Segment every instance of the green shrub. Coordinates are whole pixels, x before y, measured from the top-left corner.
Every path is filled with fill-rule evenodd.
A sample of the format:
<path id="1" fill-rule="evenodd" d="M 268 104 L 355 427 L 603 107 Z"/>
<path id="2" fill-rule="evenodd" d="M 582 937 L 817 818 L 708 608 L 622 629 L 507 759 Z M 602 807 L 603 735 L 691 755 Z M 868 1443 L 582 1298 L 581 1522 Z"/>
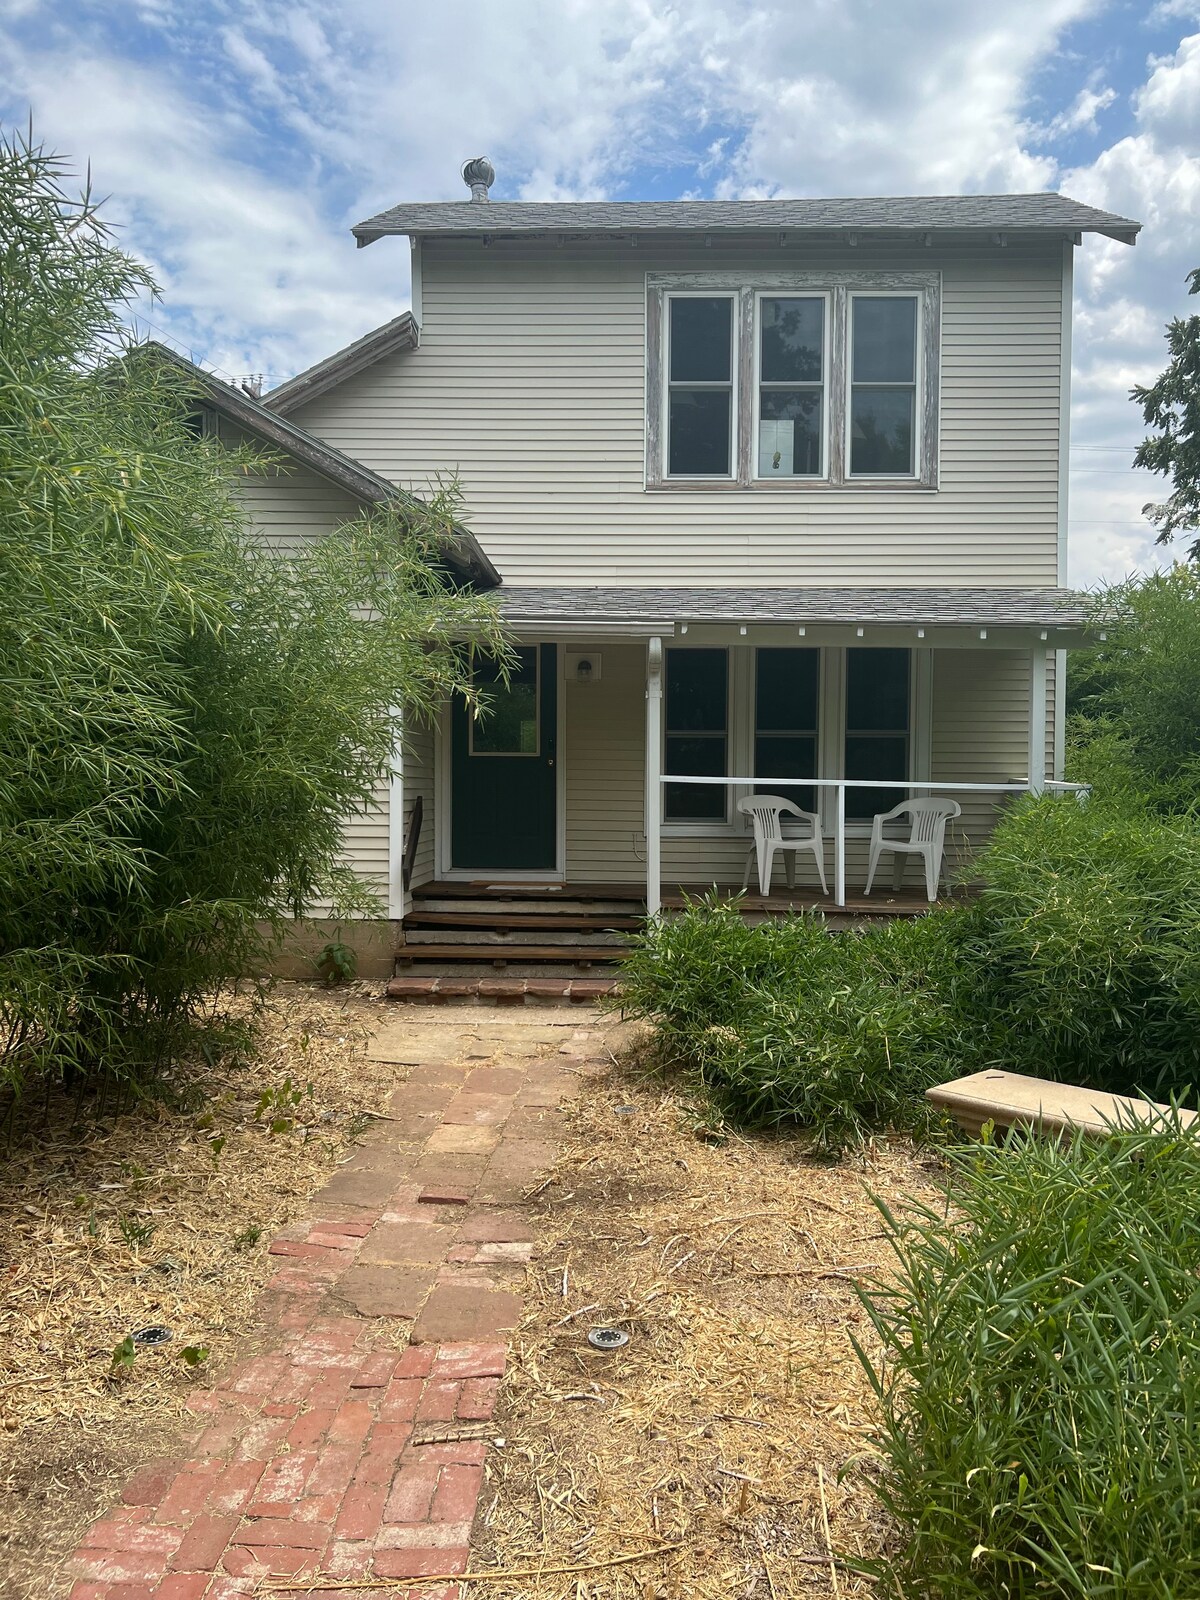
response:
<path id="1" fill-rule="evenodd" d="M 1015 1070 L 1122 1093 L 1142 1091 L 1157 1099 L 1186 1094 L 1200 1079 L 1200 829 L 1189 818 L 1159 819 L 1140 807 L 1092 801 L 1085 805 L 1049 797 L 1017 805 L 1001 822 L 973 872 L 986 884 L 981 898 L 964 921 L 964 957 L 973 974 L 969 990 L 980 1059 Z"/>
<path id="2" fill-rule="evenodd" d="M 622 1005 L 629 1012 L 654 1019 L 661 1058 L 693 1074 L 727 1118 L 756 1126 L 796 1121 L 809 1131 L 817 1148 L 835 1149 L 861 1141 L 877 1128 L 916 1126 L 924 1118 L 923 1090 L 958 1071 L 953 912 L 938 913 L 917 921 L 884 923 L 857 933 L 831 933 L 819 917 L 789 916 L 750 926 L 732 902 L 714 895 L 674 916 L 658 919 L 635 945 L 622 969 Z"/>
<path id="3" fill-rule="evenodd" d="M 1069 703 L 1073 715 L 1070 776 L 1095 784 L 1100 791 L 1135 789 L 1162 812 L 1187 811 L 1200 803 L 1200 567 L 1187 563 L 1106 588 L 1095 597 L 1095 626 L 1106 634 L 1105 641 L 1089 651 L 1072 654 L 1068 670 Z"/>
<path id="4" fill-rule="evenodd" d="M 18 1091 L 38 1074 L 134 1087 L 191 1040 L 190 1025 L 207 992 L 262 960 L 260 928 L 322 900 L 379 913 L 379 897 L 340 868 L 344 819 L 368 803 L 391 762 L 397 705 L 420 716 L 468 678 L 461 639 L 503 649 L 489 597 L 455 592 L 437 566 L 458 505 L 453 486 L 423 504 L 400 500 L 284 559 L 249 538 L 235 487 L 239 472 L 266 468 L 192 426 L 199 399 L 174 363 L 128 349 L 124 305 L 150 288 L 146 273 L 113 248 L 91 201 L 65 195 L 62 163 L 19 138 L 0 139 L 0 679 L 0 1084 Z"/>
<path id="5" fill-rule="evenodd" d="M 1164 1600 L 1200 1592 L 1200 1321 L 1199 1134 L 1169 1125 L 1066 1145 L 1040 1140 L 974 1147 L 952 1154 L 951 1215 L 919 1209 L 900 1221 L 883 1212 L 900 1270 L 863 1295 L 883 1350 L 878 1362 L 864 1359 L 876 1384 L 882 1412 L 883 1499 L 900 1523 L 901 1546 L 886 1564 L 887 1590 L 915 1600 L 1055 1595 L 1100 1600 Z"/>

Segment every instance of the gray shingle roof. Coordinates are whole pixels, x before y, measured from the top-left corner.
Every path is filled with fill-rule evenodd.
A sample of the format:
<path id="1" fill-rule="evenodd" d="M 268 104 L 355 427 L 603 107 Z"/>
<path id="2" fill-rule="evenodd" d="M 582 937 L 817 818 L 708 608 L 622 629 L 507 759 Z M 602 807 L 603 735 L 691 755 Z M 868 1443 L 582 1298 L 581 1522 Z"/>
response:
<path id="1" fill-rule="evenodd" d="M 411 311 L 407 311 L 382 326 L 371 331 L 278 386 L 263 397 L 263 404 L 273 411 L 283 414 L 327 391 L 352 375 L 397 350 L 416 349 L 419 335 L 417 325 Z"/>
<path id="2" fill-rule="evenodd" d="M 361 223 L 352 230 L 361 247 L 386 234 L 429 235 L 579 234 L 684 231 L 709 233 L 759 231 L 796 232 L 858 230 L 869 232 L 1098 232 L 1132 244 L 1142 224 L 1052 193 L 1013 195 L 781 199 L 736 201 L 601 202 L 452 202 L 399 204 Z"/>
<path id="3" fill-rule="evenodd" d="M 1090 612 L 1087 597 L 1064 588 L 688 588 L 502 587 L 498 592 L 504 617 L 512 623 L 659 621 L 667 628 L 678 622 L 821 624 L 866 624 L 1080 628 Z"/>

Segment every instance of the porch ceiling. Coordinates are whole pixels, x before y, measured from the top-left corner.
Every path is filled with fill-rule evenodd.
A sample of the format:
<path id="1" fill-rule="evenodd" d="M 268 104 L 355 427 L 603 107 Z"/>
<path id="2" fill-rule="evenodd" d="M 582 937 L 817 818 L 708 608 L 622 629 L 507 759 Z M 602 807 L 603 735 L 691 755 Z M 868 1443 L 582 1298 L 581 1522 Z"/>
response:
<path id="1" fill-rule="evenodd" d="M 690 624 L 728 626 L 849 627 L 862 626 L 1037 630 L 1053 630 L 1056 644 L 1072 642 L 1063 636 L 1072 633 L 1081 644 L 1089 610 L 1087 597 L 1064 588 L 902 588 L 764 587 L 713 588 L 635 587 L 503 587 L 497 592 L 505 619 L 520 629 L 565 627 L 574 631 L 594 625 L 599 631 L 660 632 L 667 636 Z"/>

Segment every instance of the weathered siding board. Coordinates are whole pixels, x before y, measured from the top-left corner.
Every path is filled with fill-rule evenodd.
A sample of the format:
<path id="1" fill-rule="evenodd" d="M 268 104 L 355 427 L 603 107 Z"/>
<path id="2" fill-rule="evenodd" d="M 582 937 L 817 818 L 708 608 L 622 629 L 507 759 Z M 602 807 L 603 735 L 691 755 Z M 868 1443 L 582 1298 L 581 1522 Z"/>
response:
<path id="1" fill-rule="evenodd" d="M 415 800 L 419 795 L 422 800 L 422 826 L 411 884 L 415 888 L 435 877 L 436 810 L 434 788 L 435 757 L 433 731 L 429 726 L 417 723 L 406 727 L 403 742 L 403 762 L 405 825 L 407 829 Z"/>
<path id="2" fill-rule="evenodd" d="M 492 242 L 438 241 L 423 245 L 423 323 L 420 349 L 390 357 L 294 413 L 296 420 L 395 480 L 418 487 L 435 472 L 458 468 L 466 495 L 468 522 L 510 583 L 662 583 L 686 571 L 690 582 L 735 583 L 751 569 L 759 583 L 856 583 L 868 572 L 877 583 L 1028 584 L 1056 582 L 1062 248 L 1056 243 L 910 249 L 766 246 L 755 254 L 715 239 L 712 246 Z M 940 491 L 915 488 L 644 488 L 645 288 L 647 272 L 764 269 L 942 271 Z"/>

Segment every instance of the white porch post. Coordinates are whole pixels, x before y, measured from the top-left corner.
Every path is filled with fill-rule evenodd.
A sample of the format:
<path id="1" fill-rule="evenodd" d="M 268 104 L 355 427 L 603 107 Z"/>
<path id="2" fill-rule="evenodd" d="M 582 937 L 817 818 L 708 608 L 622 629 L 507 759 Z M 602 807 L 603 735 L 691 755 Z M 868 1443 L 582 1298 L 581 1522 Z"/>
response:
<path id="1" fill-rule="evenodd" d="M 836 800 L 834 842 L 835 862 L 835 906 L 844 908 L 846 901 L 845 860 L 845 812 L 846 790 L 844 782 L 839 782 L 836 789 Z"/>
<path id="2" fill-rule="evenodd" d="M 403 744 L 404 728 L 402 712 L 397 707 L 393 712 L 393 746 L 392 769 L 390 780 L 388 821 L 389 833 L 388 914 L 391 920 L 402 920 L 406 914 L 408 897 L 403 881 L 403 868 L 405 837 L 405 805 L 403 767 Z"/>
<path id="3" fill-rule="evenodd" d="M 1031 653 L 1028 772 L 1030 790 L 1037 795 L 1045 790 L 1046 776 L 1047 705 L 1048 675 L 1047 669 L 1048 651 L 1044 645 L 1034 644 Z"/>
<path id="4" fill-rule="evenodd" d="M 662 672 L 663 651 L 661 637 L 650 637 L 647 649 L 645 783 L 646 901 L 648 915 L 655 915 L 661 908 L 661 827 L 663 790 L 661 782 Z"/>

